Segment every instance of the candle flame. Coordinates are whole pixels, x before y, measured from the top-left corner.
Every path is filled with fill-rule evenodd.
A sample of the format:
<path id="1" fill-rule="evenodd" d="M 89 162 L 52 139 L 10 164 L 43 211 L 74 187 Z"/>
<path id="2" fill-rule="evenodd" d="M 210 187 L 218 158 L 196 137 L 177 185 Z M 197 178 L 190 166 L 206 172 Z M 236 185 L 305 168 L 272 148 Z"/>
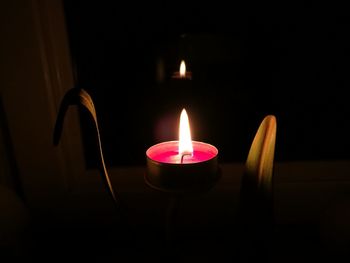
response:
<path id="1" fill-rule="evenodd" d="M 185 109 L 183 109 L 180 116 L 180 120 L 179 137 L 179 153 L 180 155 L 189 154 L 193 155 L 193 149 L 191 135 L 189 121 L 187 113 Z"/>
<path id="2" fill-rule="evenodd" d="M 186 77 L 186 65 L 184 60 L 182 60 L 180 65 L 179 74 L 180 72 L 180 77 L 182 78 Z"/>

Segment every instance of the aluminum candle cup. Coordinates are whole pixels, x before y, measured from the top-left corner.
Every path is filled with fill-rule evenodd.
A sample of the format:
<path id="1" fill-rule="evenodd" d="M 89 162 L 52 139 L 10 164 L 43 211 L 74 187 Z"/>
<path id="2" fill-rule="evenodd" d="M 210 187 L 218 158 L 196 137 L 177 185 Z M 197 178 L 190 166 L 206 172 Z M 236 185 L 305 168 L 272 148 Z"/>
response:
<path id="1" fill-rule="evenodd" d="M 189 191 L 209 187 L 217 180 L 219 174 L 218 157 L 218 150 L 215 146 L 205 143 L 196 141 L 192 141 L 193 153 L 189 154 L 179 154 L 179 141 L 168 141 L 154 145 L 146 151 L 147 163 L 147 169 L 146 178 L 147 182 L 156 188 L 167 191 Z"/>

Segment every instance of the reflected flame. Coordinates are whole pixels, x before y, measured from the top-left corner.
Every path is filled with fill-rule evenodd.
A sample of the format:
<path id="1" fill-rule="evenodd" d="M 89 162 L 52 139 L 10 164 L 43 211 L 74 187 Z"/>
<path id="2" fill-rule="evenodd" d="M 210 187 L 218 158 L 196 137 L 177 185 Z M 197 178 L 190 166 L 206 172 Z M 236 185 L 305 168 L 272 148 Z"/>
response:
<path id="1" fill-rule="evenodd" d="M 193 149 L 191 135 L 189 121 L 188 116 L 185 109 L 183 109 L 181 113 L 180 119 L 179 138 L 179 153 L 180 155 L 189 154 L 193 155 Z"/>
<path id="2" fill-rule="evenodd" d="M 184 60 L 182 60 L 180 65 L 179 74 L 180 72 L 180 77 L 185 77 L 186 75 L 186 65 Z"/>

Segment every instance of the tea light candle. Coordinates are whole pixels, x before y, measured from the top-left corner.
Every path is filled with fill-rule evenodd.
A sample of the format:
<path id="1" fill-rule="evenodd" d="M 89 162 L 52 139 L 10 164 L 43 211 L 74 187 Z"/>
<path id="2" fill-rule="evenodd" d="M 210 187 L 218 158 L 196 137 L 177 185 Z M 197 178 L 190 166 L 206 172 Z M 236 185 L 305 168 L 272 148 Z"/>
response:
<path id="1" fill-rule="evenodd" d="M 186 69 L 186 64 L 184 60 L 182 60 L 180 64 L 180 67 L 178 73 L 177 71 L 173 73 L 172 78 L 175 79 L 187 79 L 191 80 L 192 78 L 192 73 Z"/>
<path id="2" fill-rule="evenodd" d="M 146 152 L 147 164 L 146 182 L 152 186 L 161 190 L 170 191 L 177 191 L 201 189 L 201 188 L 212 185 L 217 179 L 219 174 L 218 159 L 218 150 L 215 146 L 202 142 L 191 140 L 190 128 L 187 114 L 184 108 L 180 117 L 179 141 L 168 141 L 151 146 Z"/>

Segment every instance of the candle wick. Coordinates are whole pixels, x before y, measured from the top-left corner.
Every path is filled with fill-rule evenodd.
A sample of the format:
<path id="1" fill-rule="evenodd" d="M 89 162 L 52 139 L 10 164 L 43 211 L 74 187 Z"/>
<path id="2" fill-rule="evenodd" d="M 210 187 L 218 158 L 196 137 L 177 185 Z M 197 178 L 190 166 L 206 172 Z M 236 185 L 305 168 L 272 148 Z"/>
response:
<path id="1" fill-rule="evenodd" d="M 183 162 L 184 156 L 189 155 L 191 156 L 193 154 L 187 153 L 183 153 L 181 156 L 181 165 Z"/>

